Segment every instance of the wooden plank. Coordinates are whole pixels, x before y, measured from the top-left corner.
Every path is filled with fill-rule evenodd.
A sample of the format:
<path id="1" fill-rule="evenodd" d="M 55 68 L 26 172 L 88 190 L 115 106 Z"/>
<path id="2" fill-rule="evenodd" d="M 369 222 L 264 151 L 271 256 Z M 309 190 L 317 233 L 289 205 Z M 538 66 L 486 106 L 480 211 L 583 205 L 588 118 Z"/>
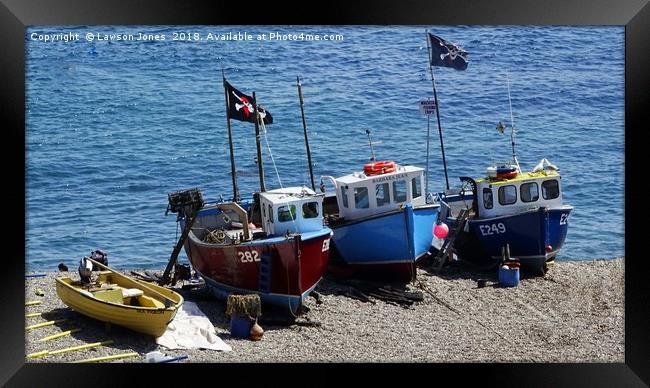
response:
<path id="1" fill-rule="evenodd" d="M 38 305 L 42 304 L 42 301 L 28 301 L 30 302 L 26 302 L 25 305 L 26 306 Z"/>

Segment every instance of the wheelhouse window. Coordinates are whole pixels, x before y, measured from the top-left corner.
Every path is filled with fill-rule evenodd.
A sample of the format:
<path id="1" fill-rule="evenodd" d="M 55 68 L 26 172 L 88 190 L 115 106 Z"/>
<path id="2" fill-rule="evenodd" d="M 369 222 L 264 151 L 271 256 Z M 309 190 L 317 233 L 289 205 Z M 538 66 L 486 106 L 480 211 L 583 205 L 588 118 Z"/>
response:
<path id="1" fill-rule="evenodd" d="M 483 202 L 484 208 L 488 209 L 492 209 L 493 207 L 493 194 L 491 188 L 483 188 Z"/>
<path id="2" fill-rule="evenodd" d="M 286 222 L 295 220 L 296 216 L 296 209 L 295 205 L 291 205 L 287 206 L 283 206 L 278 207 L 278 221 L 281 222 Z"/>
<path id="3" fill-rule="evenodd" d="M 557 180 L 553 179 L 554 180 L 547 180 L 542 183 L 542 195 L 545 200 L 556 199 L 559 195 L 559 183 Z"/>
<path id="4" fill-rule="evenodd" d="M 376 197 L 377 207 L 383 206 L 390 203 L 390 192 L 389 183 L 385 182 L 387 183 L 383 183 L 376 185 L 375 190 Z"/>
<path id="5" fill-rule="evenodd" d="M 369 208 L 369 202 L 368 189 L 365 187 L 359 187 L 354 189 L 355 205 L 357 209 Z"/>
<path id="6" fill-rule="evenodd" d="M 393 195 L 395 202 L 405 202 L 407 198 L 406 181 L 402 180 L 398 180 L 400 181 L 394 181 L 393 184 Z"/>
<path id="7" fill-rule="evenodd" d="M 422 195 L 421 188 L 421 179 L 419 176 L 417 177 L 412 178 L 411 182 L 412 194 L 413 199 L 420 197 Z"/>
<path id="8" fill-rule="evenodd" d="M 348 190 L 347 186 L 341 186 L 341 195 L 343 206 L 346 208 L 348 208 Z"/>
<path id="9" fill-rule="evenodd" d="M 505 186 L 499 187 L 498 194 L 499 203 L 502 205 L 508 205 L 516 203 L 517 199 L 517 191 L 515 185 L 509 185 Z"/>
<path id="10" fill-rule="evenodd" d="M 539 198 L 539 191 L 538 186 L 536 182 L 528 182 L 530 183 L 525 183 L 520 186 L 520 197 L 523 202 L 536 202 Z"/>
<path id="11" fill-rule="evenodd" d="M 304 219 L 316 218 L 319 214 L 318 203 L 316 202 L 307 202 L 302 205 L 302 215 Z"/>
<path id="12" fill-rule="evenodd" d="M 269 219 L 272 224 L 274 222 L 274 218 L 272 206 L 269 203 L 268 207 Z"/>

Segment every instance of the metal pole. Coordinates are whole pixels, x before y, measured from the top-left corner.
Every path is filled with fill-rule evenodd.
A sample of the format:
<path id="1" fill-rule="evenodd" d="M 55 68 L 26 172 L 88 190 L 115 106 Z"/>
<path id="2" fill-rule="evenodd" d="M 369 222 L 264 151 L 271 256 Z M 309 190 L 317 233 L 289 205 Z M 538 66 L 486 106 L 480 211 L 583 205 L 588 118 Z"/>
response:
<path id="1" fill-rule="evenodd" d="M 230 155 L 231 169 L 232 182 L 233 188 L 233 201 L 238 202 L 240 199 L 239 191 L 237 185 L 236 170 L 234 156 L 234 150 L 233 146 L 231 126 L 229 112 L 230 103 L 229 102 L 229 97 L 226 85 L 226 81 L 224 73 L 222 67 L 222 74 L 223 82 L 225 97 L 226 110 L 227 122 L 227 128 L 229 144 Z"/>
<path id="2" fill-rule="evenodd" d="M 436 106 L 436 110 L 437 120 L 439 132 L 441 148 L 443 164 L 445 176 L 447 190 L 449 190 L 449 185 L 444 147 L 441 126 L 440 121 L 438 100 L 437 99 L 437 94 L 435 84 L 435 80 L 433 71 L 433 67 L 431 64 L 431 52 L 428 32 L 426 32 L 426 38 L 429 55 L 429 64 L 431 75 L 431 79 L 432 83 L 435 102 Z"/>
<path id="3" fill-rule="evenodd" d="M 303 127 L 304 131 L 304 135 L 307 153 L 309 168 L 311 184 L 313 190 L 315 191 L 315 186 L 314 179 L 312 162 L 310 148 L 308 138 L 306 122 L 304 110 L 304 101 L 302 93 L 300 81 L 299 77 L 297 77 L 297 84 L 299 96 Z"/>
<path id="4" fill-rule="evenodd" d="M 429 142 L 430 136 L 430 114 L 427 114 L 427 138 L 426 157 L 426 161 L 425 180 L 426 194 L 430 193 L 429 192 L 429 146 L 430 140 Z"/>
<path id="5" fill-rule="evenodd" d="M 265 185 L 263 165 L 262 157 L 262 153 L 260 140 L 259 119 L 260 119 L 257 106 L 256 99 L 256 94 L 257 93 L 253 92 L 254 119 L 255 121 L 255 131 L 257 151 L 258 172 L 259 176 L 260 184 L 260 192 L 265 192 Z"/>

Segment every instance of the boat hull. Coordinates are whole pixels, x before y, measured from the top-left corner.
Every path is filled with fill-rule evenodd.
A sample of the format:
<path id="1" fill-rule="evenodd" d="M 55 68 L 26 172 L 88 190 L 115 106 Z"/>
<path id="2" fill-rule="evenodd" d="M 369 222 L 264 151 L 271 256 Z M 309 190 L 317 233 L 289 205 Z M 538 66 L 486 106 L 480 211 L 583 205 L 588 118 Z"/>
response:
<path id="1" fill-rule="evenodd" d="M 415 279 L 415 264 L 418 259 L 428 252 L 431 246 L 433 226 L 437 219 L 439 209 L 439 205 L 427 205 L 413 208 L 410 204 L 401 209 L 380 215 L 357 220 L 330 225 L 334 233 L 332 240 L 336 252 L 344 264 L 360 274 L 375 277 L 390 278 L 394 280 L 409 281 Z"/>
<path id="2" fill-rule="evenodd" d="M 181 295 L 165 288 L 149 283 L 143 283 L 148 287 L 176 301 L 175 305 L 168 307 L 149 307 L 122 305 L 97 299 L 83 292 L 79 287 L 75 287 L 70 278 L 56 278 L 56 292 L 60 299 L 70 308 L 82 314 L 95 319 L 124 327 L 142 333 L 158 337 L 164 333 L 168 325 L 173 319 L 178 309 L 184 303 Z"/>
<path id="3" fill-rule="evenodd" d="M 487 261 L 496 262 L 502 260 L 502 248 L 509 244 L 510 257 L 519 259 L 523 267 L 533 270 L 543 270 L 546 263 L 555 259 L 562 247 L 567 236 L 569 215 L 573 208 L 569 206 L 563 206 L 555 209 L 541 208 L 512 215 L 483 219 L 476 219 L 468 220 L 468 229 L 464 241 L 458 248 L 460 253 L 464 258 L 476 261 Z"/>
<path id="4" fill-rule="evenodd" d="M 207 286 L 216 297 L 225 300 L 231 293 L 239 294 L 254 293 L 259 294 L 263 303 L 275 305 L 283 309 L 287 309 L 296 314 L 305 297 L 316 287 L 327 267 L 329 256 L 329 243 L 332 232 L 328 227 L 321 231 L 304 233 L 299 235 L 276 237 L 254 240 L 234 245 L 223 245 L 206 243 L 199 240 L 191 233 L 185 244 L 186 253 L 193 267 L 206 281 Z"/>

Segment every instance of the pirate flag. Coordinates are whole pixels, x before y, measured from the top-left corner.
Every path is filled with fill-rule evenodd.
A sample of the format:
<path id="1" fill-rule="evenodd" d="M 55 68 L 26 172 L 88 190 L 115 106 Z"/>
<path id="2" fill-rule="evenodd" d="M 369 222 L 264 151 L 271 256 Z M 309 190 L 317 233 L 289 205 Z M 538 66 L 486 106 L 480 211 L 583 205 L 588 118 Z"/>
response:
<path id="1" fill-rule="evenodd" d="M 430 39 L 431 57 L 431 65 L 434 66 L 453 67 L 457 70 L 465 70 L 468 65 L 468 53 L 460 47 L 455 44 L 447 42 L 447 41 L 428 32 L 429 41 Z"/>
<path id="2" fill-rule="evenodd" d="M 236 89 L 226 81 L 224 79 L 224 84 L 227 94 L 228 112 L 229 118 L 242 121 L 254 122 L 254 113 L 253 98 L 243 93 Z M 270 113 L 260 106 L 258 104 L 257 108 L 260 116 L 265 124 L 273 124 L 273 119 Z"/>

